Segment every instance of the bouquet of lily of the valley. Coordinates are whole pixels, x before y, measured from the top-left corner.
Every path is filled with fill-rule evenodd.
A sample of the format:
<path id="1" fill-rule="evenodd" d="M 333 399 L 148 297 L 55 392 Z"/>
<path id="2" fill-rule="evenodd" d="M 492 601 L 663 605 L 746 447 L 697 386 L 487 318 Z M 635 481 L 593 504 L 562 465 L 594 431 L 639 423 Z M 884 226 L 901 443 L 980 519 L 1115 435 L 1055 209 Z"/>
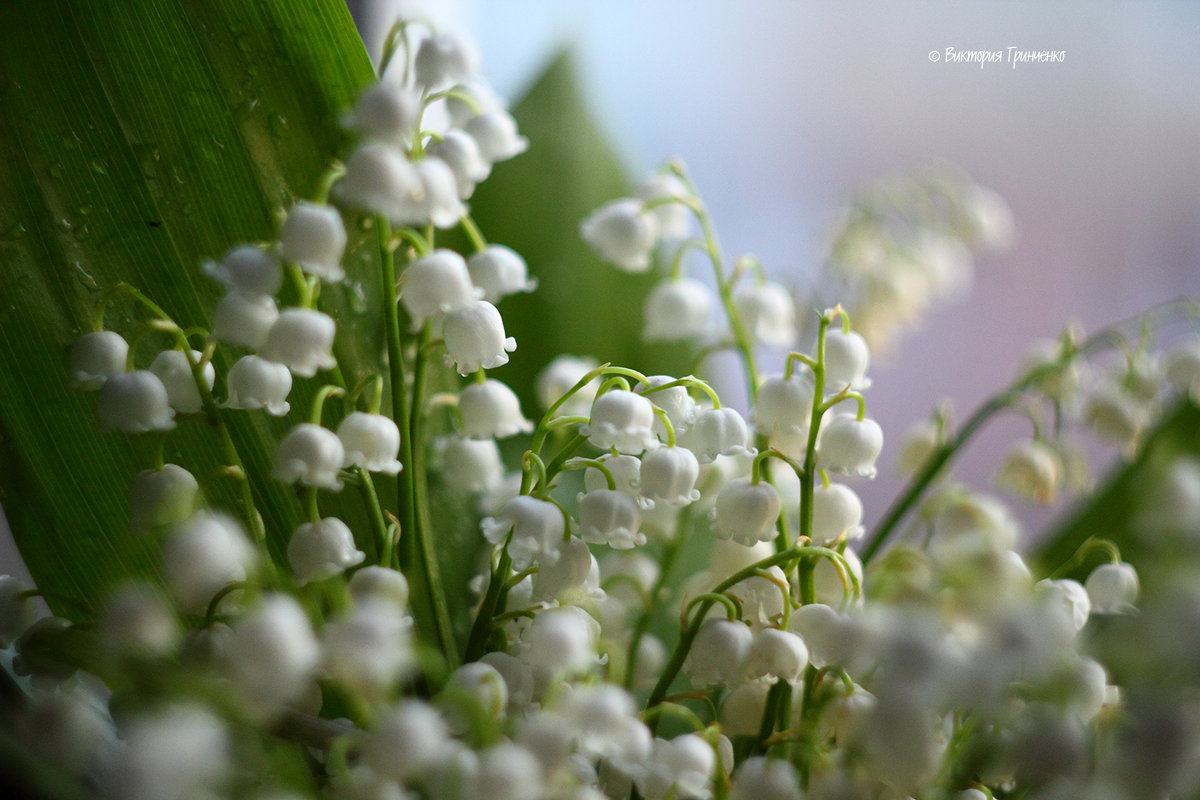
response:
<path id="1" fill-rule="evenodd" d="M 345 60 L 325 45 L 352 41 L 340 9 L 224 8 L 193 9 L 200 28 L 231 22 L 202 54 L 214 86 L 252 83 L 231 113 L 200 90 L 183 104 L 231 135 L 143 142 L 136 124 L 172 128 L 126 104 L 138 26 L 95 9 L 66 9 L 78 35 L 108 34 L 107 58 L 85 50 L 105 97 L 80 100 L 108 129 L 48 136 L 65 100 L 10 128 L 23 148 L 7 187 L 37 186 L 41 202 L 11 228 L 19 262 L 49 264 L 20 307 L 61 309 L 11 336 L 5 507 L 39 588 L 0 577 L 4 778 L 23 792 L 62 798 L 320 797 L 533 800 L 608 798 L 1159 798 L 1200 794 L 1200 650 L 1189 633 L 1200 620 L 1200 337 L 1170 326 L 1196 317 L 1196 304 L 1176 301 L 1087 336 L 1074 329 L 1032 346 L 1021 372 L 961 423 L 943 405 L 899 435 L 884 465 L 884 431 L 870 416 L 870 356 L 971 279 L 973 253 L 1004 246 L 1014 226 L 1003 200 L 946 166 L 899 173 L 861 191 L 830 230 L 820 294 L 800 294 L 750 256 L 731 259 L 684 164 L 671 160 L 623 198 L 603 197 L 564 233 L 593 254 L 556 269 L 601 270 L 642 320 L 635 337 L 671 347 L 677 371 L 648 370 L 605 332 L 589 356 L 570 353 L 556 326 L 519 305 L 538 285 L 499 214 L 484 214 L 488 179 L 542 147 L 482 78 L 470 43 L 420 19 L 395 23 L 373 80 L 359 73 L 313 77 Z M 1001 412 L 1027 417 L 1030 429 L 996 464 L 996 488 L 1017 503 L 1077 498 L 1071 517 L 1035 538 L 997 495 L 953 481 L 950 465 L 982 426 Z M 257 238 L 168 200 L 208 169 L 249 193 L 211 200 L 215 220 L 253 206 Z M 894 464 L 910 481 L 889 508 L 868 514 L 854 487 Z M 1121 451 L 1115 476 L 1096 488 L 1082 432 Z M 220 245 L 180 271 L 153 269 L 154 253 L 185 254 L 203 242 Z M 55 219 L 55 203 L 83 190 L 114 205 Z M 568 316 L 606 332 L 607 299 L 576 300 Z M 310 91 L 261 85 L 280 63 L 299 64 Z M 512 376 L 528 335 L 553 357 Z M 56 184 L 40 153 L 87 165 Z M 76 463 L 56 469 L 56 443 L 69 433 L 79 448 Z M 711 375 L 713 353 L 733 351 L 739 374 Z M 31 399 L 34 371 L 53 373 L 54 395 Z M 292 131 L 321 114 L 303 149 L 289 153 Z M 180 37 L 180 20 L 159 19 L 154 37 Z M 280 54 L 269 71 L 251 57 L 270 45 Z M 104 179 L 129 173 L 125 195 Z M 546 174 L 543 192 L 572 190 Z M 51 413 L 77 412 L 56 431 Z M 133 266 L 101 264 L 123 251 Z M 47 356 L 17 366 L 14 352 Z"/>

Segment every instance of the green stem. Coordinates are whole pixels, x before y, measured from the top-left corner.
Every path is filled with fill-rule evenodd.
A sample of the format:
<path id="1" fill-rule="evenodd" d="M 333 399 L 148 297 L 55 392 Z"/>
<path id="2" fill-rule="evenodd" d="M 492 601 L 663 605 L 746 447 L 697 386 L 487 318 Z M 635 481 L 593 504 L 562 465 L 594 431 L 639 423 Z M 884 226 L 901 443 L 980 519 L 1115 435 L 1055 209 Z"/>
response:
<path id="1" fill-rule="evenodd" d="M 498 562 L 490 577 L 488 587 L 469 635 L 464 657 L 464 664 L 476 661 L 485 653 L 487 641 L 493 626 L 493 621 L 501 600 L 508 575 L 511 571 L 512 563 L 506 542 L 502 548 Z"/>
<path id="2" fill-rule="evenodd" d="M 677 532 L 675 537 L 669 540 L 662 553 L 659 575 L 648 596 L 650 601 L 644 604 L 635 625 L 627 654 L 624 686 L 628 689 L 632 687 L 637 665 L 640 642 L 647 632 L 657 608 L 656 604 L 668 582 L 670 573 L 673 567 L 691 528 L 692 505 L 684 507 L 679 513 L 676 523 Z"/>
<path id="3" fill-rule="evenodd" d="M 366 469 L 359 467 L 358 472 L 361 480 L 360 484 L 363 496 L 363 500 L 370 520 L 376 543 L 376 555 L 380 557 L 386 552 L 388 535 L 387 525 L 380 500 L 370 474 Z"/>

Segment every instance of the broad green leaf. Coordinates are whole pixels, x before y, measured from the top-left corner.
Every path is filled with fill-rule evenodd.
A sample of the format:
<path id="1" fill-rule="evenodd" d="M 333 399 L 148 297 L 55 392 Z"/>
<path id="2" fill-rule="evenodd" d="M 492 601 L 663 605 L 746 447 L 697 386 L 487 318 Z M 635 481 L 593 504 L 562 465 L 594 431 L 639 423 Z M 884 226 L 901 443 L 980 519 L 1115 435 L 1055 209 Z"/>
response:
<path id="1" fill-rule="evenodd" d="M 1040 574 L 1049 574 L 1068 562 L 1081 546 L 1091 537 L 1110 540 L 1119 547 L 1123 559 L 1133 564 L 1141 570 L 1153 564 L 1162 564 L 1172 556 L 1172 543 L 1169 539 L 1151 540 L 1137 525 L 1137 516 L 1154 496 L 1154 484 L 1161 479 L 1166 469 L 1181 456 L 1200 458 L 1200 408 L 1186 401 L 1165 417 L 1154 432 L 1149 435 L 1136 458 L 1119 470 L 1056 530 L 1052 532 L 1034 554 Z M 1092 567 L 1101 562 L 1103 555 L 1097 552 L 1060 576 L 1084 580 Z"/>
<path id="2" fill-rule="evenodd" d="M 344 144 L 337 120 L 373 72 L 344 5 L 338 0 L 93 0 L 89 2 L 11 2 L 0 6 L 0 259 L 0 497 L 22 554 L 42 590 L 92 607 L 106 587 L 123 576 L 154 573 L 155 542 L 128 534 L 126 494 L 130 479 L 151 459 L 151 438 L 97 433 L 93 395 L 65 390 L 67 351 L 74 337 L 88 329 L 91 306 L 99 291 L 124 279 L 152 297 L 184 326 L 204 324 L 219 290 L 198 270 L 202 260 L 219 258 L 234 244 L 273 238 L 276 210 L 309 193 Z M 291 423 L 245 415 L 234 420 L 233 433 L 251 475 L 272 545 L 278 552 L 298 517 L 299 506 L 289 489 L 268 479 L 271 440 Z M 187 419 L 168 439 L 166 459 L 185 464 L 205 483 L 220 462 L 212 432 L 199 419 Z M 378 340 L 366 304 L 350 303 L 335 297 L 340 310 L 339 355 L 345 363 L 366 366 L 377 362 Z M 134 329 L 133 305 L 121 301 L 108 313 L 107 326 L 127 335 Z M 236 508 L 233 480 L 217 478 L 204 487 L 218 506 Z M 138 366 L 145 366 L 164 342 L 152 335 L 139 346 Z M 294 395 L 293 419 L 305 413 L 307 387 Z M 377 270 L 362 262 L 368 293 Z M 51 598 L 55 611 L 78 616 L 69 605 Z"/>

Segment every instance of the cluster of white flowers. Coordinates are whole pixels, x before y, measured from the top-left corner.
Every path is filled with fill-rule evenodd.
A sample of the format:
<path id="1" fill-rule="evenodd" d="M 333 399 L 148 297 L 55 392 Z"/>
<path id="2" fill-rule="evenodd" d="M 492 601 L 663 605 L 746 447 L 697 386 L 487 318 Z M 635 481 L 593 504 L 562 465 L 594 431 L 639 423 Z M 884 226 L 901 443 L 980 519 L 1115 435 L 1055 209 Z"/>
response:
<path id="1" fill-rule="evenodd" d="M 962 278 L 968 246 L 1012 237 L 1004 204 L 985 190 L 946 180 L 882 190 L 847 216 L 832 251 L 860 280 L 857 310 L 800 311 L 791 293 L 749 257 L 726 263 L 704 203 L 678 162 L 584 220 L 580 233 L 597 255 L 626 271 L 667 273 L 648 295 L 644 338 L 737 349 L 747 378 L 746 412 L 724 403 L 711 383 L 694 376 L 653 375 L 564 354 L 545 367 L 534 387 L 545 414 L 526 418 L 516 391 L 485 372 L 505 364 L 513 347 L 495 303 L 533 287 L 521 255 L 485 241 L 464 204 L 495 163 L 526 149 L 512 118 L 477 75 L 469 43 L 411 22 L 394 28 L 379 82 L 365 91 L 345 122 L 359 137 L 326 201 L 292 204 L 271 244 L 237 246 L 206 271 L 226 287 L 206 334 L 180 327 L 156 304 L 126 286 L 103 295 L 101 309 L 124 291 L 154 318 L 129 341 L 166 335 L 172 344 L 142 370 L 128 340 L 108 329 L 83 335 L 71 350 L 71 384 L 98 393 L 100 427 L 162 438 L 197 414 L 221 436 L 223 470 L 241 489 L 238 507 L 222 511 L 188 469 L 161 460 L 132 478 L 131 531 L 160 537 L 162 591 L 145 581 L 116 586 L 87 626 L 36 616 L 30 589 L 0 576 L 0 642 L 37 689 L 14 724 L 32 752 L 102 797 L 289 797 L 553 800 L 977 797 L 1187 797 L 1199 790 L 1200 710 L 1195 696 L 1200 650 L 1177 631 L 1200 621 L 1200 596 L 1179 577 L 1148 587 L 1101 529 L 1064 564 L 1033 564 L 1013 514 L 986 493 L 934 478 L 982 418 L 955 432 L 944 409 L 904 435 L 898 460 L 916 476 L 913 493 L 864 545 L 866 511 L 854 485 L 875 475 L 885 436 L 867 412 L 871 339 Z M 1004 454 L 997 483 L 1041 503 L 1082 487 L 1061 423 L 1076 419 L 1133 451 L 1159 409 L 1200 394 L 1200 339 L 1190 337 L 1162 355 L 1130 347 L 1119 370 L 1084 365 L 1092 345 L 1067 337 L 1038 347 L 992 411 L 1038 397 L 1054 408 L 1053 432 L 1029 409 L 1036 433 Z M 355 374 L 335 356 L 338 321 L 318 308 L 322 284 L 374 279 L 351 270 L 343 215 L 364 215 L 376 237 L 389 363 L 381 374 Z M 309 410 L 277 441 L 270 478 L 295 488 L 293 507 L 265 517 L 225 419 L 248 410 L 287 416 L 293 381 L 323 375 Z M 1200 517 L 1200 461 L 1182 456 L 1165 465 L 1133 521 L 1168 552 L 1195 560 Z M 451 546 L 429 496 L 429 477 L 440 475 L 441 489 L 476 503 L 479 535 L 451 559 L 481 558 L 470 601 L 441 586 L 438 550 Z M 320 512 L 321 498 L 360 487 L 366 524 Z M 423 376 L 441 347 L 460 384 L 456 391 L 429 394 Z M 462 225 L 476 250 L 468 257 L 434 244 L 438 229 Z M 689 251 L 707 256 L 712 284 L 682 275 Z M 880 546 L 907 509 L 921 510 L 911 536 Z M 528 442 L 519 464 L 506 464 L 498 439 Z M 1133 648 L 1129 619 L 1150 637 Z M 265 519 L 295 519 L 287 531 L 269 529 Z M 379 475 L 395 482 L 396 494 L 375 490 Z"/>

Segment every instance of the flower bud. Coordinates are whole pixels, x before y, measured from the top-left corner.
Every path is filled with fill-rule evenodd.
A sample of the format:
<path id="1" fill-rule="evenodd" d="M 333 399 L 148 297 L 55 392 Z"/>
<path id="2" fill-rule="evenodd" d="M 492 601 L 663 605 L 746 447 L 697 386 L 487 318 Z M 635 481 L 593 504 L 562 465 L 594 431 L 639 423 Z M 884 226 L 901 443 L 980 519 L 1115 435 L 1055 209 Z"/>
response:
<path id="1" fill-rule="evenodd" d="M 418 192 L 404 199 L 393 218 L 394 222 L 405 225 L 421 225 L 432 224 L 438 228 L 454 227 L 466 212 L 459 198 L 457 180 L 451 168 L 439 158 L 427 156 L 414 166 L 420 188 Z"/>
<path id="2" fill-rule="evenodd" d="M 642 499 L 639 493 L 642 460 L 635 456 L 606 454 L 599 459 L 612 476 L 617 490 L 625 493 L 637 500 Z M 588 467 L 584 474 L 585 491 L 590 492 L 608 488 L 607 476 L 598 469 Z M 643 502 L 638 504 L 644 509 L 648 504 Z"/>
<path id="3" fill-rule="evenodd" d="M 167 391 L 162 382 L 155 374 L 146 369 L 111 376 L 100 389 L 97 405 L 100 431 L 116 429 L 129 433 L 139 433 L 151 431 L 166 431 L 174 428 L 173 414 L 169 406 Z"/>
<path id="4" fill-rule="evenodd" d="M 257 349 L 263 346 L 273 325 L 280 315 L 274 297 L 268 296 L 248 297 L 235 289 L 226 293 L 214 308 L 212 319 L 212 337 L 216 341 Z"/>
<path id="5" fill-rule="evenodd" d="M 187 613 L 203 612 L 216 593 L 228 584 L 246 580 L 248 572 L 253 570 L 257 561 L 254 549 L 238 523 L 226 515 L 203 512 L 176 526 L 163 545 L 163 569 L 166 583 L 181 610 Z"/>
<path id="6" fill-rule="evenodd" d="M 561 510 L 554 503 L 521 495 L 509 501 L 495 517 L 485 517 L 480 524 L 485 539 L 493 545 L 501 544 L 511 531 L 509 551 L 514 567 L 519 570 L 524 569 L 536 560 L 553 564 L 559 557 L 558 544 L 563 541 L 566 523 Z"/>
<path id="7" fill-rule="evenodd" d="M 747 759 L 740 765 L 734 775 L 728 800 L 791 800 L 802 796 L 798 774 L 795 767 L 788 760 L 756 756 Z"/>
<path id="8" fill-rule="evenodd" d="M 686 734 L 671 740 L 657 739 L 653 741 L 651 757 L 646 765 L 635 776 L 639 792 L 645 797 L 656 800 L 670 796 L 681 798 L 706 798 L 712 795 L 712 777 L 716 763 L 716 756 L 712 747 L 698 734 Z"/>
<path id="9" fill-rule="evenodd" d="M 735 685 L 741 682 L 745 668 L 745 661 L 754 639 L 751 629 L 743 622 L 718 618 L 712 618 L 704 621 L 698 630 L 684 664 L 683 669 L 695 687 L 700 688 L 718 684 Z"/>
<path id="10" fill-rule="evenodd" d="M 449 737 L 445 721 L 435 708 L 419 700 L 405 700 L 395 708 L 384 713 L 374 731 L 366 737 L 362 758 L 370 768 L 380 775 L 399 781 L 420 777 L 433 767 L 441 755 Z"/>
<path id="11" fill-rule="evenodd" d="M 402 612 L 406 609 L 409 596 L 409 588 L 407 580 L 401 572 L 386 567 L 371 565 L 356 571 L 351 578 L 348 585 L 348 591 L 356 604 L 375 603 L 390 603 Z"/>
<path id="12" fill-rule="evenodd" d="M 587 671 L 598 663 L 596 647 L 600 632 L 599 623 L 578 606 L 562 606 L 545 610 L 537 614 L 523 636 L 519 657 L 533 669 L 535 677 L 540 676 L 543 680 L 555 676 L 566 677 Z"/>
<path id="13" fill-rule="evenodd" d="M 926 419 L 914 423 L 907 428 L 902 435 L 896 460 L 896 469 L 901 475 L 912 476 L 921 468 L 929 456 L 942 444 L 943 430 L 936 420 Z"/>
<path id="14" fill-rule="evenodd" d="M 145 534 L 157 527 L 182 522 L 192 514 L 199 489 L 198 483 L 193 475 L 185 469 L 175 464 L 165 464 L 162 468 L 142 471 L 132 480 L 129 491 L 130 529 L 134 534 Z"/>
<path id="15" fill-rule="evenodd" d="M 181 633 L 175 616 L 160 595 L 147 585 L 133 583 L 121 587 L 107 599 L 97 622 L 102 644 L 111 656 L 118 659 L 167 657 L 172 654 L 179 643 Z"/>
<path id="16" fill-rule="evenodd" d="M 339 472 L 345 462 L 345 450 L 341 441 L 335 433 L 318 425 L 302 423 L 296 426 L 282 439 L 277 447 L 272 477 L 287 483 L 295 483 L 338 491 L 343 487 Z"/>
<path id="17" fill-rule="evenodd" d="M 400 278 L 400 298 L 410 318 L 413 331 L 417 331 L 429 320 L 451 311 L 466 307 L 477 298 L 464 258 L 452 250 L 439 249 L 414 261 L 405 269 Z"/>
<path id="18" fill-rule="evenodd" d="M 1024 440 L 1016 443 L 1008 449 L 996 474 L 996 484 L 1017 494 L 1048 506 L 1054 501 L 1060 481 L 1060 461 L 1056 452 L 1045 443 L 1035 440 Z"/>
<path id="19" fill-rule="evenodd" d="M 1136 399 L 1131 393 L 1115 382 L 1104 381 L 1092 389 L 1085 399 L 1081 413 L 1083 421 L 1097 436 L 1115 443 L 1130 446 L 1139 438 L 1148 416 L 1145 404 Z"/>
<path id="20" fill-rule="evenodd" d="M 341 519 L 331 517 L 300 525 L 293 534 L 288 544 L 287 553 L 288 560 L 298 585 L 330 578 L 363 561 L 366 555 L 357 549 L 350 528 Z"/>
<path id="21" fill-rule="evenodd" d="M 471 281 L 483 291 L 483 299 L 494 304 L 499 302 L 503 297 L 516 293 L 532 291 L 538 283 L 528 277 L 526 261 L 518 254 L 506 246 L 492 244 L 469 258 L 467 264 Z"/>
<path id="22" fill-rule="evenodd" d="M 300 201 L 291 208 L 279 232 L 280 252 L 283 259 L 298 264 L 304 272 L 328 282 L 341 281 L 345 275 L 341 262 L 347 243 L 347 235 L 341 216 L 333 206 Z"/>
<path id="23" fill-rule="evenodd" d="M 666 375 L 647 376 L 646 383 L 639 382 L 635 388 L 638 393 L 647 397 L 655 407 L 665 412 L 677 436 L 682 435 L 692 423 L 697 413 L 697 405 L 685 386 L 679 385 L 664 389 L 658 388 L 676 381 L 674 377 Z M 653 427 L 656 435 L 664 444 L 669 440 L 665 424 L 657 415 Z"/>
<path id="24" fill-rule="evenodd" d="M 219 264 L 211 262 L 205 265 L 205 272 L 229 288 L 239 291 L 247 297 L 274 296 L 282 286 L 283 274 L 281 265 L 271 254 L 254 245 L 240 245 L 230 250 Z"/>
<path id="25" fill-rule="evenodd" d="M 293 374 L 303 377 L 313 377 L 318 370 L 331 369 L 337 365 L 332 349 L 336 332 L 336 325 L 331 317 L 319 311 L 303 308 L 288 308 L 283 311 L 271 327 L 265 343 L 259 353 L 262 358 L 286 365 Z"/>
<path id="26" fill-rule="evenodd" d="M 680 238 L 687 235 L 692 211 L 686 202 L 664 202 L 648 212 L 654 216 L 658 230 L 663 238 Z M 638 188 L 636 192 L 638 198 L 646 202 L 675 198 L 686 200 L 691 196 L 685 184 L 675 175 L 670 173 L 655 173 L 645 180 Z"/>
<path id="27" fill-rule="evenodd" d="M 283 416 L 291 409 L 287 398 L 292 388 L 293 380 L 291 372 L 285 365 L 264 359 L 254 355 L 246 355 L 239 359 L 230 369 L 226 377 L 228 398 L 222 407 L 238 409 L 256 409 L 265 408 L 272 416 Z"/>
<path id="28" fill-rule="evenodd" d="M 494 439 L 486 439 L 480 440 L 461 437 L 449 437 L 445 442 L 442 458 L 443 462 L 443 478 L 452 490 L 463 492 L 477 492 L 485 490 L 499 481 L 503 473 L 503 466 L 497 445 Z"/>
<path id="29" fill-rule="evenodd" d="M 848 387 L 856 392 L 870 388 L 871 380 L 865 377 L 870 358 L 869 348 L 864 338 L 858 333 L 854 331 L 847 333 L 835 328 L 827 331 L 825 343 L 825 373 L 826 387 L 834 393 Z"/>
<path id="30" fill-rule="evenodd" d="M 876 473 L 875 462 L 883 446 L 883 433 L 878 423 L 868 418 L 860 419 L 847 415 L 839 415 L 822 425 L 818 446 L 818 467 L 846 474 L 872 478 Z"/>
<path id="31" fill-rule="evenodd" d="M 517 349 L 516 340 L 512 337 L 506 337 L 502 318 L 495 306 L 485 300 L 476 300 L 461 308 L 447 313 L 443 327 L 443 336 L 447 352 L 447 363 L 453 363 L 460 375 L 469 375 L 481 369 L 491 369 L 502 366 L 509 361 L 508 353 Z"/>
<path id="32" fill-rule="evenodd" d="M 699 474 L 699 463 L 691 451 L 681 447 L 661 447 L 646 452 L 641 461 L 640 482 L 640 494 L 655 503 L 662 502 L 679 508 L 700 499 L 700 492 L 694 488 Z"/>
<path id="33" fill-rule="evenodd" d="M 725 407 L 715 409 L 707 409 L 699 413 L 687 431 L 681 443 L 695 454 L 701 464 L 713 462 L 719 455 L 734 456 L 752 454 L 748 447 L 749 433 L 746 421 L 736 409 Z"/>
<path id="34" fill-rule="evenodd" d="M 862 521 L 864 510 L 861 499 L 850 487 L 840 484 L 832 484 L 828 486 L 818 486 L 814 489 L 812 502 L 813 506 L 812 541 L 815 545 L 828 546 L 844 535 L 848 540 L 858 539 L 863 533 Z"/>
<path id="35" fill-rule="evenodd" d="M 444 33 L 433 35 L 421 41 L 414 58 L 415 79 L 418 85 L 430 90 L 442 88 L 444 84 L 451 84 L 469 78 L 475 70 L 474 66 L 476 57 L 467 41 L 451 34 Z"/>
<path id="36" fill-rule="evenodd" d="M 1076 631 L 1081 630 L 1085 626 L 1091 611 L 1091 600 L 1085 587 L 1071 579 L 1045 579 L 1038 582 L 1036 586 L 1040 601 L 1053 613 L 1057 613 L 1067 620 Z"/>
<path id="37" fill-rule="evenodd" d="M 345 453 L 343 467 L 358 466 L 368 471 L 395 475 L 403 468 L 397 457 L 399 451 L 401 435 L 396 423 L 384 415 L 353 412 L 343 419 L 337 430 L 337 437 L 341 440 Z"/>
<path id="38" fill-rule="evenodd" d="M 741 735 L 757 735 L 765 709 L 770 685 L 762 681 L 751 681 L 739 685 L 726 695 L 721 705 L 718 718 L 725 733 L 732 736 Z"/>
<path id="39" fill-rule="evenodd" d="M 266 596 L 261 605 L 235 622 L 227 647 L 227 662 L 232 682 L 252 709 L 270 715 L 286 703 L 296 700 L 308 687 L 320 660 L 320 649 L 306 615 L 296 600 L 286 595 L 272 594 Z"/>
<path id="40" fill-rule="evenodd" d="M 1132 612 L 1139 590 L 1139 580 L 1134 568 L 1130 563 L 1104 563 L 1095 568 L 1089 575 L 1085 582 L 1085 588 L 1091 603 L 1092 612 L 1098 614 L 1120 614 Z"/>
<path id="41" fill-rule="evenodd" d="M 775 523 L 781 509 L 781 503 L 778 493 L 772 485 L 764 481 L 754 485 L 749 478 L 739 478 L 731 481 L 724 486 L 718 495 L 711 515 L 713 535 L 721 539 L 729 539 L 747 546 L 772 539 L 776 536 Z"/>
<path id="42" fill-rule="evenodd" d="M 474 698 L 488 719 L 499 719 L 508 706 L 508 690 L 504 677 L 493 665 L 480 661 L 461 665 L 452 673 L 447 681 L 447 685 Z"/>
<path id="43" fill-rule="evenodd" d="M 772 438 L 779 435 L 806 436 L 810 425 L 814 395 L 813 379 L 804 373 L 796 373 L 786 378 L 781 375 L 770 376 L 760 385 L 751 414 L 757 432 Z"/>
<path id="44" fill-rule="evenodd" d="M 552 563 L 543 560 L 534 576 L 531 600 L 558 600 L 566 602 L 589 595 L 596 596 L 599 585 L 599 568 L 586 543 L 576 537 L 566 541 L 557 542 L 557 559 Z M 515 599 L 514 595 L 510 593 L 509 598 Z"/>
<path id="45" fill-rule="evenodd" d="M 73 342 L 70 353 L 70 388 L 92 391 L 100 389 L 108 378 L 125 372 L 128 349 L 128 344 L 121 336 L 111 331 L 97 331 L 80 336 Z"/>
<path id="46" fill-rule="evenodd" d="M 652 429 L 655 417 L 652 404 L 646 397 L 627 390 L 616 389 L 597 397 L 592 406 L 589 422 L 580 429 L 593 445 L 603 450 L 615 447 L 618 452 L 635 455 L 658 445 L 658 440 Z"/>
<path id="47" fill-rule="evenodd" d="M 517 396 L 508 386 L 494 379 L 488 379 L 465 386 L 459 396 L 459 410 L 463 423 L 463 434 L 475 439 L 506 438 L 521 433 L 530 433 L 533 427 L 532 423 L 523 416 Z"/>
<path id="48" fill-rule="evenodd" d="M 640 533 L 641 513 L 637 504 L 630 495 L 616 490 L 598 489 L 579 494 L 579 533 L 585 542 L 608 545 L 618 550 L 626 550 L 645 543 L 647 537 Z"/>
<path id="49" fill-rule="evenodd" d="M 385 216 L 395 224 L 408 217 L 411 206 L 421 198 L 424 190 L 415 166 L 399 151 L 383 143 L 369 142 L 357 148 L 346 161 L 346 174 L 333 188 L 334 196 L 346 204 L 361 211 Z"/>
<path id="50" fill-rule="evenodd" d="M 168 403 L 175 412 L 184 414 L 200 412 L 203 405 L 200 393 L 196 384 L 187 355 L 182 350 L 166 350 L 159 353 L 151 363 L 149 370 L 159 378 L 167 392 Z M 207 388 L 211 391 L 215 382 L 215 370 L 211 361 L 203 366 L 202 375 Z M 191 357 L 199 362 L 203 355 L 199 351 L 191 350 Z"/>
<path id="51" fill-rule="evenodd" d="M 768 627 L 760 629 L 756 634 L 746 657 L 745 668 L 746 678 L 755 679 L 766 676 L 789 682 L 797 681 L 808 664 L 808 650 L 803 640 L 798 636 L 790 632 Z"/>
<path id="52" fill-rule="evenodd" d="M 707 338 L 711 334 L 713 311 L 715 305 L 712 290 L 700 281 L 688 278 L 676 278 L 657 283 L 646 298 L 642 339 L 647 342 L 672 341 L 684 341 Z"/>
<path id="53" fill-rule="evenodd" d="M 490 165 L 482 157 L 476 140 L 464 131 L 455 128 L 445 132 L 441 139 L 430 143 L 426 149 L 427 154 L 444 162 L 454 175 L 458 197 L 463 200 L 469 199 L 473 193 L 477 183 L 486 179 L 491 171 Z"/>
<path id="54" fill-rule="evenodd" d="M 795 312 L 793 299 L 784 287 L 774 282 L 745 283 L 734 292 L 733 301 L 747 331 L 754 340 L 768 345 L 790 346 L 795 338 Z"/>
<path id="55" fill-rule="evenodd" d="M 599 365 L 591 358 L 560 355 L 555 358 L 539 373 L 536 384 L 536 391 L 542 407 L 547 409 L 566 394 L 587 373 Z M 572 416 L 588 415 L 595 397 L 598 386 L 596 380 L 592 380 L 569 397 L 557 410 L 557 414 Z"/>
<path id="56" fill-rule="evenodd" d="M 597 256 L 628 272 L 643 272 L 650 268 L 650 254 L 658 239 L 658 232 L 654 217 L 643 211 L 643 203 L 639 200 L 626 198 L 613 201 L 596 210 L 581 223 L 581 236 Z"/>
<path id="57" fill-rule="evenodd" d="M 322 632 L 322 666 L 324 674 L 342 686 L 364 694 L 367 698 L 382 699 L 398 680 L 410 672 L 416 663 L 411 631 L 411 620 L 392 604 L 368 602 L 357 605 L 346 614 L 326 624 Z"/>
<path id="58" fill-rule="evenodd" d="M 364 139 L 374 140 L 403 150 L 416 133 L 416 126 L 421 112 L 419 96 L 413 91 L 385 81 L 369 86 L 360 96 L 347 121 L 349 127 L 358 132 Z"/>
<path id="59" fill-rule="evenodd" d="M 528 140 L 519 134 L 515 119 L 504 109 L 494 109 L 472 117 L 463 128 L 476 141 L 481 156 L 485 162 L 492 164 L 510 159 L 528 150 Z"/>

